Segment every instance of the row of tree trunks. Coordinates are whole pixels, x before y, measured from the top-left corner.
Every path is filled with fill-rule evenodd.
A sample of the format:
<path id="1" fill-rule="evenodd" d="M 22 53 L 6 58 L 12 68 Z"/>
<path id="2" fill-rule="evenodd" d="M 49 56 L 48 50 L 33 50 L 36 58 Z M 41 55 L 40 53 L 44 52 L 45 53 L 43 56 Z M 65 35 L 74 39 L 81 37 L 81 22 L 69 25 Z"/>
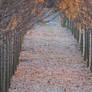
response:
<path id="1" fill-rule="evenodd" d="M 79 28 L 81 29 L 77 28 L 77 23 L 75 27 L 74 25 L 74 23 L 75 22 L 71 21 L 71 19 L 64 18 L 63 20 L 64 22 L 63 26 L 69 28 L 74 36 L 74 37 L 78 42 L 80 46 L 80 50 L 83 57 L 84 57 L 84 61 L 86 61 L 87 67 L 89 67 L 92 73 L 92 30 L 88 30 L 86 27 L 86 25 L 81 25 L 83 26 Z"/>
<path id="2" fill-rule="evenodd" d="M 9 34 L 5 33 L 0 35 L 0 92 L 7 92 L 10 85 L 10 80 L 15 71 L 17 66 L 19 62 L 19 56 L 21 49 L 21 47 L 22 39 L 24 35 L 19 32 L 16 32 L 16 30 L 12 32 L 7 33 Z"/>

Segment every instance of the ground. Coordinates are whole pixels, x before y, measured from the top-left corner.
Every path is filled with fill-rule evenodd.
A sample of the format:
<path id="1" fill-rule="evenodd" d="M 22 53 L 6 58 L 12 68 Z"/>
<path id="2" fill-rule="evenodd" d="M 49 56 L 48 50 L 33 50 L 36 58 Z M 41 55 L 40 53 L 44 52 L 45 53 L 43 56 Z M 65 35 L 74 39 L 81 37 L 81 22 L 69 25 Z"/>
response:
<path id="1" fill-rule="evenodd" d="M 11 82 L 11 86 L 9 90 L 9 92 L 92 92 L 92 73 L 90 73 L 89 69 L 87 69 L 86 65 L 86 61 L 83 61 L 83 59 L 79 50 L 79 46 L 77 42 L 74 38 L 69 30 L 60 26 L 55 24 L 55 25 L 50 23 L 50 24 L 35 25 L 34 29 L 31 30 L 25 35 L 21 53 L 20 54 L 20 62 L 17 68 L 17 70 L 15 74 L 12 78 Z"/>

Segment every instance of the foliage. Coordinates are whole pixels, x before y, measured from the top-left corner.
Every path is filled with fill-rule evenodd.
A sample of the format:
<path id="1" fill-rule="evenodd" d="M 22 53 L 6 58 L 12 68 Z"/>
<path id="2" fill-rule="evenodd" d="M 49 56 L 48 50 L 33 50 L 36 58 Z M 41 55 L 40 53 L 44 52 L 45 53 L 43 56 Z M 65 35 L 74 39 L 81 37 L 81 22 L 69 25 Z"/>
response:
<path id="1" fill-rule="evenodd" d="M 92 22 L 91 15 L 92 17 L 91 12 L 91 7 L 92 9 L 91 5 L 92 7 L 92 1 L 90 0 L 62 0 L 56 5 L 59 6 L 59 9 L 62 10 L 66 8 L 68 9 L 63 12 L 64 16 L 66 16 L 69 20 L 70 18 L 72 22 L 73 21 L 79 25 L 79 27 L 82 23 L 82 25 L 86 25 L 88 29 L 92 27 Z"/>

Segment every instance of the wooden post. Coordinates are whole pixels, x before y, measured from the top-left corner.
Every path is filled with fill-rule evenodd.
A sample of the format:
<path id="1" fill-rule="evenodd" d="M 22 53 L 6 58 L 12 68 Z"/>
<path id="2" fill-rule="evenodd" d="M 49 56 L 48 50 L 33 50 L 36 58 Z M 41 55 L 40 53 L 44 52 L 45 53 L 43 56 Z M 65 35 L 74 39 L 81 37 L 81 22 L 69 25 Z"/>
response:
<path id="1" fill-rule="evenodd" d="M 86 57 L 85 55 L 86 51 L 85 52 L 86 48 L 86 30 L 84 26 L 83 29 L 83 52 L 82 56 L 84 57 L 84 60 L 86 60 L 85 56 Z"/>
<path id="2" fill-rule="evenodd" d="M 83 30 L 81 26 L 80 27 L 80 40 L 79 40 L 81 53 L 83 56 Z"/>
<path id="3" fill-rule="evenodd" d="M 90 69 L 92 73 L 92 29 L 91 31 L 91 35 L 90 38 L 91 36 L 90 41 L 90 60 L 91 62 Z"/>
<path id="4" fill-rule="evenodd" d="M 87 31 L 87 45 L 86 43 L 87 50 L 86 48 L 87 52 L 86 50 L 87 54 L 86 52 L 87 63 L 87 67 L 89 67 L 89 58 L 90 52 L 89 51 L 90 47 L 90 43 L 89 39 L 90 35 L 88 29 Z"/>
<path id="5" fill-rule="evenodd" d="M 1 59 L 2 53 L 1 54 L 2 47 L 2 43 L 1 45 L 2 40 L 1 37 L 1 33 L 0 35 L 0 89 L 1 91 L 2 87 L 1 81 L 2 82 L 1 76 L 2 78 L 1 72 L 2 74 L 2 64 L 1 61 L 2 63 Z"/>

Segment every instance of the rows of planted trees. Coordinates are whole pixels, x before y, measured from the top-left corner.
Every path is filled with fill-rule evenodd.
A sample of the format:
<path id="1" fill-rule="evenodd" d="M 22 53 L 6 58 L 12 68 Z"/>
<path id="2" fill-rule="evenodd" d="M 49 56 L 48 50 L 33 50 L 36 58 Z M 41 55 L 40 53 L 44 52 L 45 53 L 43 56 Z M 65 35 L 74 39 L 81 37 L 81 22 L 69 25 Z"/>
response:
<path id="1" fill-rule="evenodd" d="M 92 72 L 92 1 L 90 0 L 57 0 L 58 2 L 58 4 L 57 5 L 60 10 L 64 10 L 64 9 L 66 10 L 62 12 L 63 20 L 63 26 L 67 26 L 66 27 L 71 29 L 72 33 L 77 40 L 79 42 L 80 46 L 81 53 L 84 58 L 85 61 L 88 61 L 86 62 L 87 64 L 87 68 L 88 66 L 91 70 Z"/>
<path id="2" fill-rule="evenodd" d="M 89 66 L 92 72 L 92 16 L 91 7 L 92 9 L 92 4 L 91 0 L 0 0 L 0 2 L 5 1 L 7 2 L 2 3 L 2 6 L 0 3 L 0 92 L 7 92 L 7 90 L 10 84 L 10 80 L 12 76 L 13 75 L 19 60 L 19 54 L 21 50 L 21 44 L 24 36 L 27 31 L 28 30 L 32 28 L 34 24 L 40 21 L 47 16 L 45 16 L 46 10 L 44 9 L 47 5 L 49 7 L 51 6 L 49 5 L 54 6 L 55 11 L 54 13 L 58 11 L 58 10 L 63 12 L 61 14 L 63 17 L 63 26 L 70 28 L 74 36 L 80 44 L 80 49 L 84 58 L 86 62 L 87 60 L 87 66 Z"/>
<path id="3" fill-rule="evenodd" d="M 7 92 L 8 89 L 10 85 L 10 80 L 15 71 L 17 66 L 19 62 L 19 53 L 20 55 L 22 41 L 24 36 L 27 31 L 28 30 L 32 28 L 34 24 L 41 20 L 42 18 L 43 13 L 44 15 L 43 6 L 43 1 L 41 0 L 6 0 L 6 2 L 1 4 L 0 9 L 0 92 Z"/>

